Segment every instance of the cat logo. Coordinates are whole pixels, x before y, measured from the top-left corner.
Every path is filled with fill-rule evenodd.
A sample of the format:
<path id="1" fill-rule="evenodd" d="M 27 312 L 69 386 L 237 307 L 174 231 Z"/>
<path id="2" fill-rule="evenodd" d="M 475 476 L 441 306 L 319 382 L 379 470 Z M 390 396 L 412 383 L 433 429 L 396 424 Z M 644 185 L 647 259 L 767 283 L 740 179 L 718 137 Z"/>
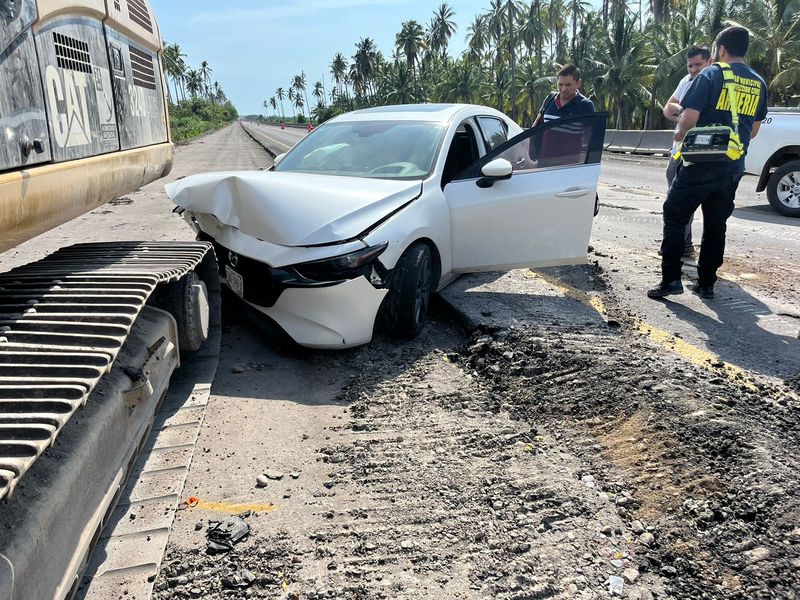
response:
<path id="1" fill-rule="evenodd" d="M 89 84 L 86 73 L 57 68 L 48 64 L 45 75 L 46 90 L 48 97 L 48 104 L 55 140 L 59 147 L 67 148 L 89 144 L 91 137 L 91 130 L 87 92 L 87 88 Z"/>

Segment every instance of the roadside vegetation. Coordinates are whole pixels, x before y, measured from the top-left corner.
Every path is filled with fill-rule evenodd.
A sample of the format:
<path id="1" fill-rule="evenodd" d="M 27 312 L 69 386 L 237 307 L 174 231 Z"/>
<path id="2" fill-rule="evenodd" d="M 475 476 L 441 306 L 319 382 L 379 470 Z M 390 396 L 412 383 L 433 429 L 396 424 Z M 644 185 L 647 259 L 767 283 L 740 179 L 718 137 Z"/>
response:
<path id="1" fill-rule="evenodd" d="M 656 0 L 632 2 L 604 0 L 597 10 L 587 0 L 491 0 L 489 8 L 474 17 L 466 32 L 467 48 L 460 56 L 451 56 L 447 47 L 457 32 L 454 9 L 447 3 L 439 4 L 427 26 L 413 20 L 403 22 L 388 56 L 381 52 L 370 37 L 360 38 L 350 59 L 338 52 L 329 63 L 332 83 L 327 90 L 322 80 L 311 84 L 303 72 L 288 79 L 287 87 L 280 87 L 263 103 L 268 112 L 283 119 L 303 114 L 320 123 L 342 112 L 370 106 L 422 102 L 458 102 L 487 104 L 505 112 L 524 125 L 530 125 L 544 97 L 554 88 L 554 75 L 562 65 L 573 63 L 583 71 L 584 91 L 599 109 L 610 112 L 610 126 L 621 128 L 658 128 L 664 126 L 660 110 L 685 72 L 685 51 L 695 43 L 710 46 L 718 30 L 735 23 L 749 28 L 752 41 L 748 61 L 770 85 L 771 105 L 800 105 L 800 3 L 796 0 Z"/>
<path id="2" fill-rule="evenodd" d="M 208 131 L 218 129 L 238 119 L 238 112 L 226 96 L 222 87 L 218 81 L 211 82 L 212 69 L 207 61 L 202 61 L 197 69 L 190 69 L 185 60 L 188 56 L 183 53 L 179 45 L 164 43 L 164 50 L 162 56 L 162 62 L 167 81 L 170 121 L 173 140 L 177 142 L 192 139 Z"/>

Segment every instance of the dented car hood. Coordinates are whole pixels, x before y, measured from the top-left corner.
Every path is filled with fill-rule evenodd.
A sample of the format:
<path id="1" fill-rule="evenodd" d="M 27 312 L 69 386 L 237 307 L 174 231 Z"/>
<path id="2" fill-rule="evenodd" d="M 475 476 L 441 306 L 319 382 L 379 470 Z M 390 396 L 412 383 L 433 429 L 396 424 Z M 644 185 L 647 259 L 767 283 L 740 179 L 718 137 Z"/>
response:
<path id="1" fill-rule="evenodd" d="M 179 206 L 191 212 L 211 214 L 221 222 L 257 239 L 286 246 L 305 246 L 338 242 L 355 237 L 421 194 L 421 181 L 409 181 L 260 171 L 256 172 L 221 172 L 193 175 L 166 185 L 167 194 Z"/>

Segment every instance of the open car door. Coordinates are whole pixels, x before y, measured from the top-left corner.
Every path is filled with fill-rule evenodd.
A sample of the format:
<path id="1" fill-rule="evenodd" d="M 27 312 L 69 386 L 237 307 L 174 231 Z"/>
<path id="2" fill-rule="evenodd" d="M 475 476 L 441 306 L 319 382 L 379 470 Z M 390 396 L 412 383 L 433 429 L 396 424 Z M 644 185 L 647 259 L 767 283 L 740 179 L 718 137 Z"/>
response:
<path id="1" fill-rule="evenodd" d="M 554 120 L 523 132 L 488 153 L 465 170 L 443 188 L 450 211 L 453 271 L 468 272 L 585 263 L 592 225 L 607 113 L 594 113 L 570 118 Z M 511 163 L 511 177 L 484 177 L 482 168 L 491 163 L 487 171 L 496 171 L 497 159 L 504 159 Z"/>

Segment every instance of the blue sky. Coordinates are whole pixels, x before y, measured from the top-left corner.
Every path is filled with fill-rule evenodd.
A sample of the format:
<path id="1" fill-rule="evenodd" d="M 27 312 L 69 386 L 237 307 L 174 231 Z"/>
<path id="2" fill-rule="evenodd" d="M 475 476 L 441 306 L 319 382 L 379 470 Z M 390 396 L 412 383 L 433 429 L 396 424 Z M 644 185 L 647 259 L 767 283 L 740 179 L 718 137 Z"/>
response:
<path id="1" fill-rule="evenodd" d="M 403 21 L 413 19 L 426 26 L 442 0 L 285 0 L 279 3 L 238 0 L 150 0 L 164 39 L 180 45 L 190 66 L 195 68 L 205 59 L 213 70 L 212 79 L 220 83 L 241 114 L 264 113 L 262 102 L 272 96 L 279 85 L 287 89 L 292 77 L 303 69 L 307 75 L 310 103 L 313 84 L 324 76 L 326 89 L 330 89 L 331 78 L 329 64 L 337 51 L 350 58 L 360 37 L 372 37 L 385 56 L 390 56 Z M 466 32 L 475 15 L 488 9 L 489 0 L 454 0 L 448 3 L 454 10 L 458 29 L 450 45 L 452 54 L 464 49 Z"/>

